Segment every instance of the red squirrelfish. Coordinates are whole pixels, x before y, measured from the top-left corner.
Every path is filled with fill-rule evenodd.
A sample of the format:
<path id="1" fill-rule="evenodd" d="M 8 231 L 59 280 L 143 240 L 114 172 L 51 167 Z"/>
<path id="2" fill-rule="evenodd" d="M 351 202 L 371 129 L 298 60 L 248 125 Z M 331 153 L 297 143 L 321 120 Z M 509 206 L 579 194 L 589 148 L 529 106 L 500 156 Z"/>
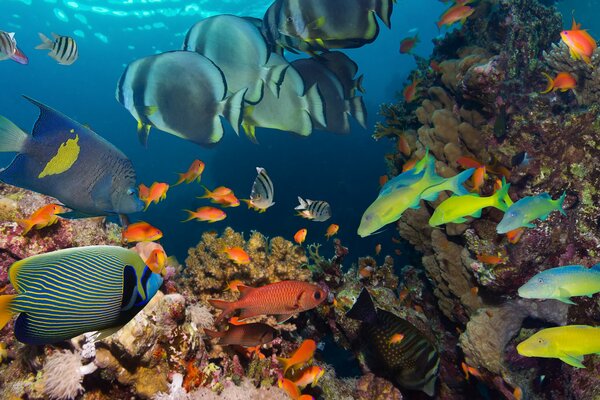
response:
<path id="1" fill-rule="evenodd" d="M 189 168 L 187 172 L 183 173 L 179 173 L 179 178 L 175 185 L 178 185 L 184 182 L 186 183 L 190 183 L 196 180 L 200 181 L 203 172 L 205 167 L 205 163 L 200 160 L 195 160 Z"/>
<path id="2" fill-rule="evenodd" d="M 404 38 L 400 43 L 400 53 L 403 54 L 407 54 L 411 52 L 415 46 L 419 41 L 418 33 L 414 35 L 415 36 Z"/>
<path id="3" fill-rule="evenodd" d="M 278 362 L 282 365 L 283 369 L 283 374 L 285 375 L 288 369 L 297 366 L 302 366 L 307 363 L 312 359 L 317 348 L 316 342 L 314 340 L 308 339 L 303 341 L 296 351 L 288 358 L 278 357 Z"/>
<path id="4" fill-rule="evenodd" d="M 552 91 L 559 90 L 563 92 L 573 89 L 577 87 L 577 82 L 574 76 L 567 72 L 559 72 L 555 78 L 553 78 L 545 73 L 541 73 L 548 79 L 548 84 L 547 88 L 540 93 L 543 94 L 548 93 Z"/>
<path id="5" fill-rule="evenodd" d="M 417 96 L 417 87 L 421 80 L 419 79 L 415 79 L 412 83 L 405 87 L 404 92 L 403 90 L 403 95 L 406 102 L 409 103 L 415 100 Z"/>
<path id="6" fill-rule="evenodd" d="M 185 210 L 188 214 L 188 218 L 181 222 L 186 222 L 190 221 L 194 219 L 205 222 L 213 223 L 219 221 L 224 220 L 227 216 L 225 212 L 217 208 L 211 207 L 200 207 L 195 211 Z"/>
<path id="7" fill-rule="evenodd" d="M 66 211 L 64 207 L 56 204 L 50 204 L 42 207 L 33 212 L 31 216 L 27 219 L 16 220 L 17 222 L 23 229 L 22 236 L 26 235 L 32 228 L 40 229 L 54 224 L 59 220 L 56 214 L 64 213 Z"/>
<path id="8" fill-rule="evenodd" d="M 460 4 L 456 4 L 456 5 L 447 10 L 440 18 L 440 19 L 437 23 L 438 29 L 445 25 L 449 26 L 459 21 L 464 23 L 468 17 L 472 15 L 475 10 L 474 8 L 469 6 Z"/>
<path id="9" fill-rule="evenodd" d="M 571 30 L 565 30 L 560 33 L 562 40 L 569 48 L 572 59 L 582 59 L 589 65 L 591 62 L 591 58 L 597 46 L 596 42 L 586 30 L 580 29 L 581 25 L 576 23 L 574 16 Z"/>
<path id="10" fill-rule="evenodd" d="M 316 307 L 323 302 L 326 297 L 325 291 L 318 286 L 307 282 L 297 281 L 283 281 L 256 288 L 245 286 L 237 286 L 242 296 L 236 301 L 230 302 L 222 300 L 212 299 L 209 301 L 213 307 L 223 310 L 214 323 L 216 324 L 237 310 L 241 310 L 240 320 L 246 319 L 259 315 L 276 315 L 278 322 L 283 322 L 299 312 L 309 310 Z"/>
<path id="11" fill-rule="evenodd" d="M 127 226 L 122 232 L 122 239 L 123 243 L 129 243 L 149 241 L 155 241 L 160 239 L 163 235 L 161 231 L 157 228 L 145 222 L 137 222 Z"/>

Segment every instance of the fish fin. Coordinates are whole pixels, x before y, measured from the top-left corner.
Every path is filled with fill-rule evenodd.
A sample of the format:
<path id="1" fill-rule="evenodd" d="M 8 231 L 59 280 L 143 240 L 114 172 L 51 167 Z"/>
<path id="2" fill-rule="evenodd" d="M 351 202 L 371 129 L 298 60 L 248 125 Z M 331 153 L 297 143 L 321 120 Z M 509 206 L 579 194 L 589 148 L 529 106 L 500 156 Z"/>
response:
<path id="1" fill-rule="evenodd" d="M 253 143 L 258 144 L 258 141 L 256 137 L 256 126 L 247 122 L 244 120 L 242 123 L 242 127 L 248 139 Z"/>
<path id="2" fill-rule="evenodd" d="M 325 100 L 321 93 L 316 84 L 309 88 L 306 92 L 304 96 L 306 100 L 307 104 L 307 110 L 312 120 L 323 126 L 327 125 L 325 110 Z"/>
<path id="3" fill-rule="evenodd" d="M 204 329 L 204 333 L 209 337 L 212 339 L 217 338 L 221 338 L 225 336 L 226 332 L 222 332 L 206 329 Z"/>
<path id="4" fill-rule="evenodd" d="M 363 288 L 357 299 L 352 307 L 346 314 L 347 317 L 353 319 L 369 323 L 374 323 L 377 316 L 377 312 L 375 306 L 371 297 L 369 293 L 366 288 Z"/>
<path id="5" fill-rule="evenodd" d="M 354 82 L 354 88 L 362 93 L 365 93 L 366 91 L 363 85 L 364 77 L 364 76 L 362 73 Z"/>
<path id="6" fill-rule="evenodd" d="M 375 0 L 375 7 L 374 11 L 376 14 L 389 29 L 391 29 L 391 17 L 393 9 L 393 4 L 394 0 Z"/>
<path id="7" fill-rule="evenodd" d="M 557 297 L 555 299 L 564 303 L 572 305 L 576 305 L 578 304 L 574 302 L 568 297 Z"/>
<path id="8" fill-rule="evenodd" d="M 554 89 L 554 81 L 552 77 L 547 74 L 543 72 L 542 71 L 542 75 L 548 80 L 548 84 L 545 90 L 539 93 L 544 94 L 548 93 Z"/>
<path id="9" fill-rule="evenodd" d="M 243 118 L 244 110 L 244 100 L 247 90 L 248 89 L 242 89 L 231 96 L 222 101 L 220 104 L 222 108 L 220 114 L 229 122 L 233 129 L 234 129 L 235 133 L 239 135 L 239 128 Z"/>
<path id="10" fill-rule="evenodd" d="M 154 114 L 158 111 L 158 106 L 148 106 L 144 107 L 144 115 L 148 116 L 152 116 Z"/>
<path id="11" fill-rule="evenodd" d="M 13 152 L 22 153 L 26 145 L 28 139 L 28 135 L 8 119 L 0 115 L 0 152 Z"/>
<path id="12" fill-rule="evenodd" d="M 482 213 L 482 209 L 479 209 L 479 210 L 472 214 L 471 213 L 471 217 L 478 218 L 480 218 Z"/>
<path id="13" fill-rule="evenodd" d="M 583 362 L 583 356 L 573 356 L 565 353 L 561 353 L 558 357 L 560 360 L 574 367 L 579 368 L 586 368 L 584 364 L 583 366 L 582 360 Z"/>
<path id="14" fill-rule="evenodd" d="M 235 304 L 238 302 L 231 302 L 222 300 L 214 299 L 208 299 L 209 303 L 216 309 L 222 310 L 222 312 L 216 319 L 214 323 L 216 325 L 230 314 L 235 310 Z"/>
<path id="15" fill-rule="evenodd" d="M 32 220 L 24 219 L 19 219 L 15 222 L 17 222 L 17 224 L 23 228 L 23 233 L 22 231 L 21 236 L 26 236 L 29 232 L 35 225 L 36 224 L 30 221 Z"/>
<path id="16" fill-rule="evenodd" d="M 290 364 L 291 358 L 277 357 L 278 362 L 281 364 L 284 376 L 290 366 Z"/>
<path id="17" fill-rule="evenodd" d="M 467 219 L 463 217 L 460 217 L 451 222 L 459 224 L 462 223 L 467 222 Z"/>
<path id="18" fill-rule="evenodd" d="M 508 191 L 510 187 L 510 184 L 507 184 L 505 178 L 502 178 L 502 185 L 500 189 L 494 193 L 493 198 L 493 202 L 492 206 L 504 212 L 506 212 L 510 206 L 506 201 L 507 197 L 510 200 L 508 196 Z"/>
<path id="19" fill-rule="evenodd" d="M 308 206 L 307 202 L 300 197 L 298 195 L 297 199 L 298 198 L 299 205 L 295 207 L 295 210 L 305 210 Z"/>
<path id="20" fill-rule="evenodd" d="M 534 224 L 528 223 L 524 225 L 524 227 L 531 228 L 536 228 L 536 225 Z"/>
<path id="21" fill-rule="evenodd" d="M 188 218 L 184 220 L 180 221 L 183 222 L 188 222 L 196 218 L 193 211 L 185 209 L 184 211 L 188 213 Z"/>
<path id="22" fill-rule="evenodd" d="M 560 211 L 561 214 L 566 216 L 566 213 L 563 207 L 566 196 L 566 191 L 564 191 L 560 197 L 560 198 L 555 201 L 557 210 Z"/>
<path id="23" fill-rule="evenodd" d="M 41 50 L 52 49 L 53 45 L 53 41 L 51 40 L 42 33 L 38 33 L 39 37 L 42 42 L 42 43 L 35 47 L 35 49 Z"/>
<path id="24" fill-rule="evenodd" d="M 452 191 L 455 194 L 459 196 L 461 195 L 465 195 L 469 193 L 468 191 L 462 184 L 466 181 L 472 176 L 476 169 L 471 168 L 464 171 L 452 178 L 451 179 L 451 185 L 448 190 Z"/>
<path id="25" fill-rule="evenodd" d="M 252 292 L 252 291 L 256 288 L 245 285 L 238 285 L 238 289 L 240 293 L 240 299 Z"/>
<path id="26" fill-rule="evenodd" d="M 288 320 L 296 315 L 297 314 L 279 314 L 281 315 L 276 315 L 275 317 L 278 324 L 281 324 Z"/>
<path id="27" fill-rule="evenodd" d="M 2 295 L 0 298 L 0 329 L 2 329 L 10 320 L 15 314 L 15 312 L 11 311 L 11 305 L 13 301 L 17 295 Z"/>
<path id="28" fill-rule="evenodd" d="M 138 121 L 137 132 L 139 141 L 143 146 L 147 148 L 148 146 L 148 138 L 150 133 L 151 127 L 151 125 L 142 123 L 141 121 Z"/>
<path id="29" fill-rule="evenodd" d="M 289 64 L 278 64 L 268 68 L 264 81 L 268 89 L 279 99 L 281 86 L 282 85 L 287 71 L 290 66 Z"/>
<path id="30" fill-rule="evenodd" d="M 356 96 L 349 100 L 349 105 L 350 113 L 364 129 L 367 129 L 367 112 L 362 96 Z"/>

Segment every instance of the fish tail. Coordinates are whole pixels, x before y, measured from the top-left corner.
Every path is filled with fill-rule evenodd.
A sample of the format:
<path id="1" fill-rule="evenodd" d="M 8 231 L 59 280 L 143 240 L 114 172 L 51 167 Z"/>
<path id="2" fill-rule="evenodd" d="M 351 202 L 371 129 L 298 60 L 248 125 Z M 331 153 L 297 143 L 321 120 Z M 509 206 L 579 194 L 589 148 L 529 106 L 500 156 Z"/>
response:
<path id="1" fill-rule="evenodd" d="M 53 46 L 53 41 L 52 41 L 42 33 L 38 33 L 39 36 L 42 43 L 35 47 L 35 49 L 42 50 L 51 49 Z"/>
<path id="2" fill-rule="evenodd" d="M 366 129 L 367 119 L 367 112 L 362 96 L 356 96 L 349 100 L 349 109 L 350 113 L 364 129 Z"/>
<path id="3" fill-rule="evenodd" d="M 0 115 L 0 152 L 13 152 L 22 153 L 26 145 L 28 139 L 28 135 L 8 119 Z"/>
<path id="4" fill-rule="evenodd" d="M 216 319 L 214 323 L 216 325 L 231 314 L 235 309 L 235 302 L 229 302 L 224 300 L 212 299 L 208 299 L 209 303 L 216 309 L 222 310 L 222 312 Z"/>
<path id="5" fill-rule="evenodd" d="M 179 177 L 177 181 L 173 186 L 176 186 L 183 183 L 187 178 L 185 173 L 177 173 L 177 174 Z"/>
<path id="6" fill-rule="evenodd" d="M 252 142 L 258 145 L 258 141 L 256 137 L 256 125 L 245 120 L 242 123 L 242 127 L 248 139 Z"/>
<path id="7" fill-rule="evenodd" d="M 554 89 L 554 81 L 552 77 L 547 74 L 543 72 L 542 71 L 542 75 L 544 75 L 548 81 L 548 85 L 546 89 L 543 91 L 539 93 L 544 94 L 548 93 Z"/>
<path id="8" fill-rule="evenodd" d="M 505 178 L 503 178 L 502 185 L 500 189 L 496 191 L 496 192 L 493 196 L 493 202 L 492 206 L 504 212 L 506 212 L 509 207 L 509 204 L 507 204 L 506 198 L 508 195 L 508 191 L 510 187 L 510 184 L 507 184 Z"/>
<path id="9" fill-rule="evenodd" d="M 202 186 L 205 191 L 204 195 L 197 198 L 202 199 L 210 198 L 212 194 L 212 193 L 206 186 L 202 185 Z"/>
<path id="10" fill-rule="evenodd" d="M 563 207 L 565 198 L 566 198 L 566 191 L 564 191 L 560 198 L 555 201 L 557 209 L 561 214 L 566 215 L 566 212 L 565 212 Z"/>
<path id="11" fill-rule="evenodd" d="M 188 218 L 180 222 L 188 222 L 194 219 L 195 219 L 195 213 L 193 211 L 185 209 L 187 210 L 183 210 L 188 213 Z"/>
<path id="12" fill-rule="evenodd" d="M 393 10 L 393 6 L 394 0 L 375 0 L 374 9 L 376 14 L 389 29 L 391 29 L 391 15 Z"/>
<path id="13" fill-rule="evenodd" d="M 13 301 L 17 295 L 2 295 L 0 298 L 0 329 L 2 329 L 10 320 L 16 313 L 11 309 L 11 305 Z"/>
<path id="14" fill-rule="evenodd" d="M 364 75 L 361 74 L 356 80 L 355 83 L 355 89 L 361 92 L 361 93 L 365 93 L 366 91 L 364 88 L 363 83 L 364 79 Z"/>
<path id="15" fill-rule="evenodd" d="M 350 310 L 345 314 L 349 318 L 369 323 L 375 322 L 376 318 L 376 309 L 372 299 L 368 291 L 364 287 L 359 296 L 354 304 Z"/>
<path id="16" fill-rule="evenodd" d="M 235 132 L 235 133 L 239 135 L 239 128 L 243 118 L 244 110 L 244 101 L 247 90 L 246 88 L 235 93 L 221 102 L 222 111 L 222 115 L 228 120 L 231 125 Z"/>
<path id="17" fill-rule="evenodd" d="M 145 206 L 143 210 L 144 211 L 146 211 L 151 203 L 152 203 L 152 200 L 147 199 L 145 200 L 144 201 Z"/>
<path id="18" fill-rule="evenodd" d="M 32 220 L 25 219 L 21 219 L 16 221 L 18 225 L 22 227 L 23 229 L 21 236 L 25 236 L 34 226 L 36 224 L 31 221 Z"/>
<path id="19" fill-rule="evenodd" d="M 225 336 L 225 332 L 220 332 L 212 330 L 206 329 L 204 329 L 204 333 L 211 338 L 220 338 L 224 336 Z"/>
<path id="20" fill-rule="evenodd" d="M 289 67 L 289 64 L 280 64 L 267 68 L 264 78 L 262 78 L 266 85 L 273 94 L 278 98 L 279 98 L 281 86 L 284 80 L 285 75 Z"/>
<path id="21" fill-rule="evenodd" d="M 462 184 L 467 181 L 472 176 L 475 171 L 474 167 L 466 170 L 452 178 L 451 185 L 448 189 L 458 196 L 467 194 L 470 192 Z"/>
<path id="22" fill-rule="evenodd" d="M 327 124 L 325 110 L 325 102 L 323 97 L 316 84 L 308 89 L 305 94 L 306 99 L 308 107 L 308 112 L 311 118 L 315 121 L 321 125 L 326 126 Z"/>

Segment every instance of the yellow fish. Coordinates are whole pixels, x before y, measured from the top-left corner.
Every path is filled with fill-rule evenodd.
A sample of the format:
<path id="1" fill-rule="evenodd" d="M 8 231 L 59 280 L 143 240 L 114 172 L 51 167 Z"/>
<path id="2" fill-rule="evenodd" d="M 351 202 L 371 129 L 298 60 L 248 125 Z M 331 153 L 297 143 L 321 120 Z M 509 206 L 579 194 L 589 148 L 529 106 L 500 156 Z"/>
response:
<path id="1" fill-rule="evenodd" d="M 520 355 L 528 357 L 557 358 L 570 365 L 577 368 L 586 368 L 582 363 L 584 355 L 591 354 L 595 354 L 600 355 L 600 327 L 595 327 L 584 325 L 572 325 L 545 329 L 536 333 L 518 345 L 517 350 Z"/>

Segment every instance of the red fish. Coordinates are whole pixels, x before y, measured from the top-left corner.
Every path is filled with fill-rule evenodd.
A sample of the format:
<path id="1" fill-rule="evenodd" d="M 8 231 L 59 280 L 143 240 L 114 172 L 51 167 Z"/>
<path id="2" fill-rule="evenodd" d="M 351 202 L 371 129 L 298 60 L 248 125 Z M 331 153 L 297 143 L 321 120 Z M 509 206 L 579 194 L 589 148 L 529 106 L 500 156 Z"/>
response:
<path id="1" fill-rule="evenodd" d="M 429 65 L 432 70 L 437 73 L 441 73 L 442 71 L 442 70 L 439 64 L 436 60 L 431 60 Z"/>
<path id="2" fill-rule="evenodd" d="M 543 94 L 548 93 L 552 91 L 559 90 L 563 92 L 573 89 L 577 87 L 577 82 L 575 77 L 571 74 L 567 72 L 559 72 L 555 78 L 553 78 L 545 73 L 541 73 L 546 77 L 548 81 L 548 87 L 543 91 L 539 93 Z"/>
<path id="3" fill-rule="evenodd" d="M 404 156 L 408 157 L 410 156 L 412 152 L 409 144 L 404 134 L 398 136 L 397 148 Z"/>
<path id="4" fill-rule="evenodd" d="M 278 361 L 283 367 L 283 374 L 285 375 L 288 369 L 297 366 L 302 366 L 307 363 L 312 359 L 317 348 L 316 342 L 314 340 L 308 339 L 303 341 L 296 351 L 288 358 L 278 357 Z"/>
<path id="5" fill-rule="evenodd" d="M 339 225 L 335 224 L 331 224 L 327 229 L 326 234 L 327 239 L 337 234 L 339 229 Z"/>
<path id="6" fill-rule="evenodd" d="M 190 166 L 187 172 L 183 173 L 179 173 L 179 178 L 177 182 L 176 182 L 174 186 L 178 185 L 184 182 L 189 184 L 195 180 L 200 181 L 202 174 L 205 168 L 205 163 L 200 160 L 195 160 Z"/>
<path id="7" fill-rule="evenodd" d="M 248 254 L 240 247 L 228 247 L 223 250 L 224 253 L 227 254 L 228 258 L 236 264 L 241 265 L 249 264 L 251 260 Z"/>
<path id="8" fill-rule="evenodd" d="M 188 214 L 188 218 L 181 222 L 186 222 L 196 219 L 200 221 L 212 223 L 219 221 L 224 220 L 227 216 L 225 212 L 219 209 L 212 207 L 200 207 L 195 211 L 185 210 Z"/>
<path id="9" fill-rule="evenodd" d="M 314 366 L 309 367 L 302 371 L 300 377 L 293 382 L 300 388 L 304 389 L 303 388 L 309 385 L 313 387 L 317 385 L 319 379 L 324 375 L 325 369 L 321 367 L 312 365 Z"/>
<path id="10" fill-rule="evenodd" d="M 389 344 L 395 344 L 399 343 L 403 340 L 405 336 L 404 335 L 400 333 L 393 334 L 389 341 Z"/>
<path id="11" fill-rule="evenodd" d="M 418 33 L 414 35 L 415 36 L 405 38 L 401 40 L 400 45 L 400 53 L 403 54 L 407 54 L 411 52 L 419 41 Z"/>
<path id="12" fill-rule="evenodd" d="M 300 245 L 305 241 L 307 233 L 307 229 L 304 228 L 297 231 L 294 236 L 294 241 Z"/>
<path id="13" fill-rule="evenodd" d="M 242 281 L 240 280 L 233 280 L 227 284 L 227 286 L 225 290 L 229 290 L 234 293 L 239 292 L 239 291 L 238 287 L 244 285 Z"/>
<path id="14" fill-rule="evenodd" d="M 477 255 L 477 260 L 484 263 L 494 265 L 504 262 L 503 258 L 502 258 L 498 256 L 491 255 L 487 255 L 483 254 L 484 255 Z"/>
<path id="15" fill-rule="evenodd" d="M 155 241 L 160 239 L 163 235 L 161 231 L 157 228 L 145 222 L 139 222 L 128 225 L 122 232 L 122 239 L 123 243 L 128 243 L 150 241 Z"/>
<path id="16" fill-rule="evenodd" d="M 292 400 L 297 400 L 300 398 L 301 394 L 300 390 L 297 385 L 290 380 L 285 378 L 280 378 L 278 381 L 278 386 L 285 391 Z"/>
<path id="17" fill-rule="evenodd" d="M 375 254 L 377 257 L 380 253 L 382 248 L 382 245 L 381 244 L 377 244 L 375 247 Z"/>
<path id="18" fill-rule="evenodd" d="M 524 228 L 517 228 L 516 230 L 510 231 L 506 233 L 506 236 L 509 242 L 509 243 L 514 244 L 518 243 L 521 237 L 524 232 Z"/>
<path id="19" fill-rule="evenodd" d="M 247 347 L 256 347 L 270 342 L 275 339 L 277 331 L 269 325 L 261 323 L 250 323 L 248 324 L 228 324 L 228 329 L 224 331 L 215 331 L 204 329 L 204 331 L 210 338 L 219 338 L 218 344 L 223 345 L 237 345 Z"/>
<path id="20" fill-rule="evenodd" d="M 574 16 L 571 30 L 562 31 L 560 35 L 562 40 L 569 48 L 571 56 L 575 60 L 581 59 L 588 64 L 591 64 L 591 58 L 597 46 L 597 44 L 593 37 L 585 30 L 581 30 L 581 25 L 576 23 Z"/>
<path id="21" fill-rule="evenodd" d="M 64 213 L 66 211 L 64 207 L 56 204 L 48 204 L 34 211 L 28 219 L 17 220 L 17 222 L 23 229 L 22 236 L 26 235 L 32 228 L 40 229 L 54 224 L 58 221 L 58 217 L 56 214 Z"/>
<path id="22" fill-rule="evenodd" d="M 255 288 L 244 286 L 238 286 L 241 296 L 237 301 L 229 302 L 222 300 L 213 299 L 209 300 L 213 307 L 223 310 L 214 323 L 216 324 L 237 310 L 241 310 L 240 320 L 259 315 L 276 315 L 278 322 L 282 322 L 290 318 L 297 313 L 315 308 L 325 300 L 326 296 L 325 291 L 318 286 L 307 282 L 297 281 L 282 281 Z"/>
<path id="23" fill-rule="evenodd" d="M 486 168 L 487 167 L 484 166 L 477 168 L 473 174 L 472 179 L 472 192 L 480 192 L 481 187 L 483 184 L 485 180 L 486 176 Z"/>
<path id="24" fill-rule="evenodd" d="M 221 205 L 225 207 L 236 207 L 240 205 L 240 202 L 234 194 L 232 190 L 224 186 L 220 186 L 211 192 L 208 188 L 205 187 L 205 195 L 198 198 L 203 199 L 210 199 L 213 203 Z"/>
<path id="25" fill-rule="evenodd" d="M 422 81 L 419 79 L 415 79 L 414 81 L 404 88 L 403 92 L 403 96 L 407 104 L 413 101 L 417 98 L 417 88 L 418 84 Z"/>
<path id="26" fill-rule="evenodd" d="M 139 188 L 139 197 L 145 204 L 145 211 L 152 202 L 156 204 L 166 198 L 167 191 L 169 190 L 169 185 L 165 183 L 154 182 L 149 189 L 142 184 Z"/>
<path id="27" fill-rule="evenodd" d="M 468 17 L 472 15 L 475 10 L 474 8 L 466 5 L 457 4 L 444 12 L 437 23 L 438 29 L 445 25 L 449 26 L 459 21 L 462 23 L 464 23 Z"/>
<path id="28" fill-rule="evenodd" d="M 166 266 L 167 258 L 166 253 L 161 249 L 154 249 L 151 253 L 149 257 L 145 261 L 145 263 L 152 272 L 157 273 L 161 273 Z"/>
<path id="29" fill-rule="evenodd" d="M 382 187 L 388 182 L 389 178 L 387 175 L 381 175 L 379 179 L 379 186 Z"/>

